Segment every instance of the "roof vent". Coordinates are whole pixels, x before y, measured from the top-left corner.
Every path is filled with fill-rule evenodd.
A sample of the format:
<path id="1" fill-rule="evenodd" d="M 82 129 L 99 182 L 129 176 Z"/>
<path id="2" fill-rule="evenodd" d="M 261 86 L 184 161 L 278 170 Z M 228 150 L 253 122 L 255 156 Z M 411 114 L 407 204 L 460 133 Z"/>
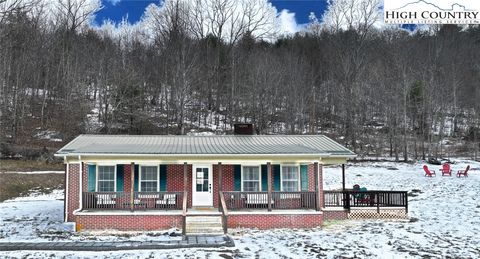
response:
<path id="1" fill-rule="evenodd" d="M 237 123 L 239 124 L 234 124 L 234 134 L 237 135 L 254 135 L 253 124 L 241 123 Z"/>

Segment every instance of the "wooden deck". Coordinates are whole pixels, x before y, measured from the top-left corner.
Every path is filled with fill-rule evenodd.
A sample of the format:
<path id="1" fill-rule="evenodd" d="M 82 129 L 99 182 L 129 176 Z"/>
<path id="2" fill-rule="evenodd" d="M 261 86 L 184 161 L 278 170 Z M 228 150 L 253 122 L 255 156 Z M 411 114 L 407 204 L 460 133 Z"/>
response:
<path id="1" fill-rule="evenodd" d="M 344 191 L 324 191 L 324 197 L 325 207 L 340 207 L 349 210 L 352 208 L 376 208 L 379 213 L 381 208 L 404 208 L 406 213 L 408 213 L 408 197 L 406 191 L 382 191 L 378 190 L 366 191 L 355 191 L 348 190 Z"/>

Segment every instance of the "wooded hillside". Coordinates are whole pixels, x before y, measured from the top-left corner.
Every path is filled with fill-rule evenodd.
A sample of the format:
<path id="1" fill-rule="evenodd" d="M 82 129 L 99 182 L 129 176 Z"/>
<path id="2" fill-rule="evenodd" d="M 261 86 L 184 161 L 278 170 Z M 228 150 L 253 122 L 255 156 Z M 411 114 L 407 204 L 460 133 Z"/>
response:
<path id="1" fill-rule="evenodd" d="M 438 26 L 414 33 L 397 28 L 377 29 L 367 22 L 346 28 L 325 26 L 313 19 L 303 32 L 290 36 L 266 36 L 265 25 L 269 20 L 267 13 L 256 25 L 244 18 L 239 26 L 218 26 L 207 34 L 196 25 L 195 10 L 179 1 L 168 1 L 168 5 L 152 13 L 149 31 L 133 26 L 118 33 L 88 25 L 88 18 L 95 10 L 75 12 L 74 1 L 61 1 L 54 16 L 47 19 L 38 10 L 40 1 L 25 5 L 19 4 L 0 9 L 0 139 L 3 155 L 11 154 L 15 146 L 29 147 L 58 146 L 82 133 L 129 134 L 185 134 L 193 130 L 214 132 L 218 134 L 230 133 L 234 122 L 254 122 L 257 134 L 326 134 L 360 154 L 371 156 L 388 155 L 400 159 L 460 155 L 475 157 L 478 150 L 480 107 L 480 27 Z M 50 133 L 64 142 L 43 141 L 41 136 Z M 236 15 L 232 14 L 223 20 L 218 16 L 217 25 Z M 218 12 L 228 14 L 228 5 Z"/>

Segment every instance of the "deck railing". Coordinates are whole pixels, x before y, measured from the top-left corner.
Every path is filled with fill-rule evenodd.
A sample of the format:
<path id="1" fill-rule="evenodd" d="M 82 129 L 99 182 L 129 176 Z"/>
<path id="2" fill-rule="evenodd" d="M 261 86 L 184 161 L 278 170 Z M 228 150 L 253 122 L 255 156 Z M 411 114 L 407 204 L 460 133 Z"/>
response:
<path id="1" fill-rule="evenodd" d="M 268 198 L 268 192 L 242 192 L 238 191 L 230 192 L 223 192 L 222 194 L 228 210 L 258 209 L 268 209 L 270 203 L 272 210 L 279 209 L 315 209 L 316 199 L 315 192 L 306 191 L 290 192 L 286 192 L 276 191 L 272 192 L 270 201 Z"/>
<path id="2" fill-rule="evenodd" d="M 376 207 L 378 211 L 382 207 L 404 207 L 407 213 L 408 211 L 408 197 L 406 191 L 348 191 L 324 191 L 324 197 L 325 207 L 342 207 L 346 209 L 349 209 L 353 207 Z"/>
<path id="3" fill-rule="evenodd" d="M 88 210 L 167 210 L 182 210 L 182 204 L 184 193 L 182 192 L 134 192 L 132 198 L 130 192 L 83 192 L 83 209 Z"/>

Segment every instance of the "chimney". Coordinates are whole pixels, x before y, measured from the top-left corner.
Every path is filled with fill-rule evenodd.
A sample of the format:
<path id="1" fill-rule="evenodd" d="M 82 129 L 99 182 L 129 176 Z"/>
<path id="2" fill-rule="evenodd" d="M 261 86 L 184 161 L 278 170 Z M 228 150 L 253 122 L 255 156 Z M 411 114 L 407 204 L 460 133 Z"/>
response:
<path id="1" fill-rule="evenodd" d="M 237 123 L 239 124 L 234 124 L 234 134 L 237 135 L 254 135 L 253 124 L 243 123 Z"/>

